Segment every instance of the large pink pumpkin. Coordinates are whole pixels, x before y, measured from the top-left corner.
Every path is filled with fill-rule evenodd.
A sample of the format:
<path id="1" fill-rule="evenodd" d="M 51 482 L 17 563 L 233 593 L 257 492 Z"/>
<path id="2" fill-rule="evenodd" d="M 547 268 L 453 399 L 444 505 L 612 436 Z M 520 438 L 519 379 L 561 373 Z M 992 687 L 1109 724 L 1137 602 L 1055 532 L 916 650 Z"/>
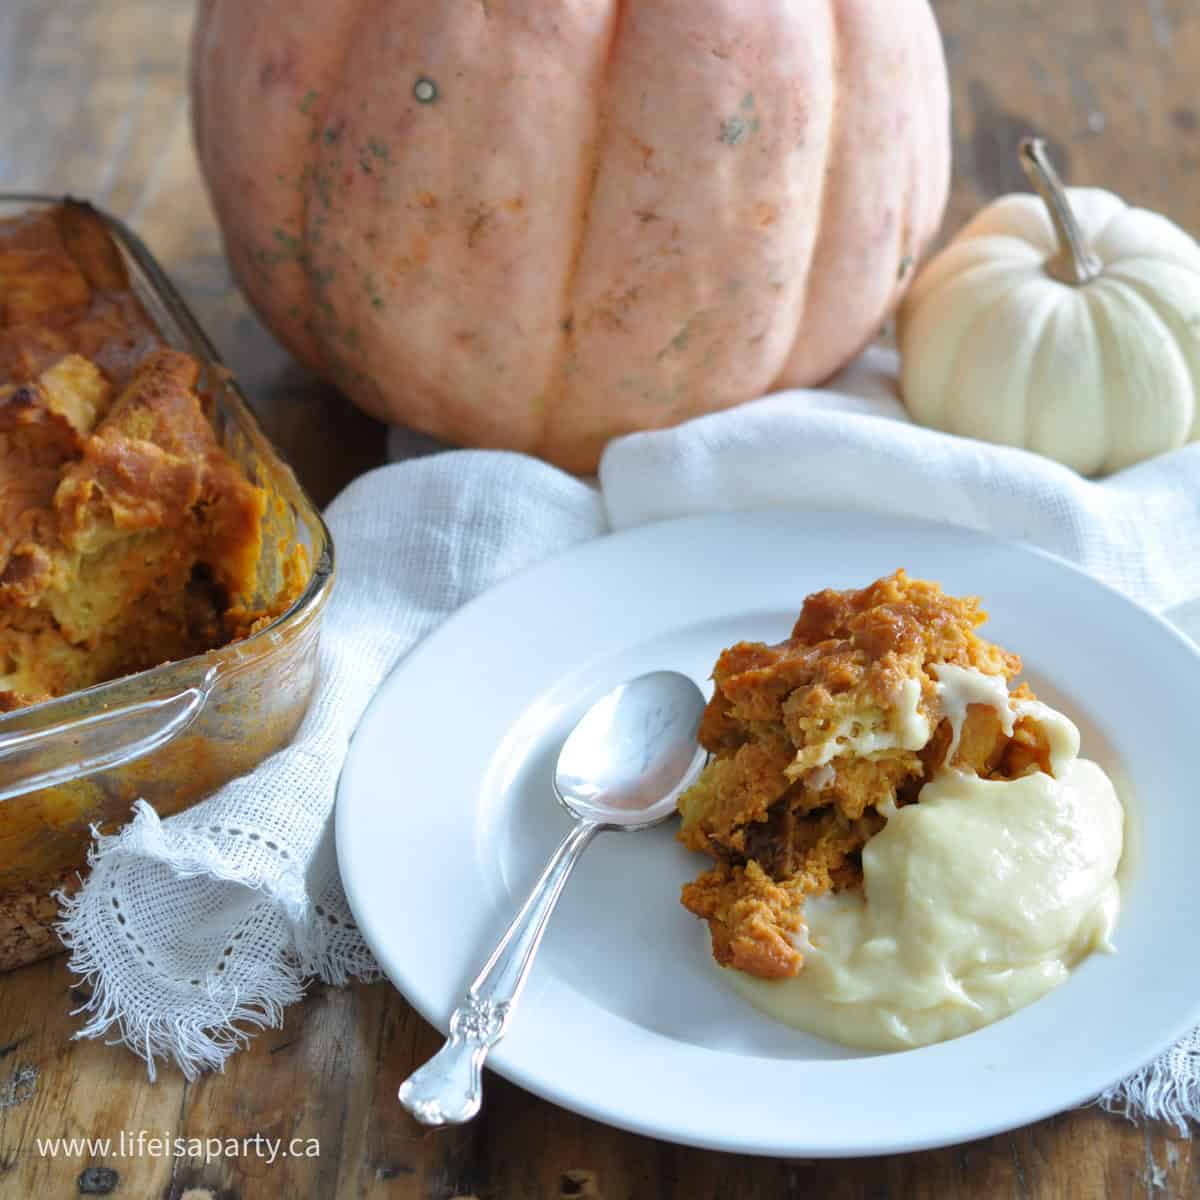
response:
<path id="1" fill-rule="evenodd" d="M 299 0 L 201 0 L 193 44 L 193 101 L 197 146 L 238 281 L 269 325 L 302 360 L 331 377 L 367 412 L 461 443 L 526 450 L 574 470 L 592 470 L 607 439 L 623 432 L 669 424 L 746 400 L 775 386 L 812 384 L 827 377 L 870 339 L 897 300 L 942 215 L 949 173 L 948 92 L 939 36 L 926 0 Z"/>

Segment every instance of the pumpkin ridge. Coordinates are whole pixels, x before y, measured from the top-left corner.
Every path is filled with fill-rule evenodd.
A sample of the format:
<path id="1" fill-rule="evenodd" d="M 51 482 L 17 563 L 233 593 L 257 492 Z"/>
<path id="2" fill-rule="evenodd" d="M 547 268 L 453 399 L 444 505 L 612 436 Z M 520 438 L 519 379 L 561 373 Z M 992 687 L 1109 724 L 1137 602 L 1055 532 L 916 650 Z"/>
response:
<path id="1" fill-rule="evenodd" d="M 1129 272 L 1128 268 L 1142 262 L 1161 267 L 1161 263 L 1146 256 L 1130 256 L 1107 267 L 1103 275 L 1105 282 L 1117 284 L 1135 294 L 1166 324 L 1170 327 L 1173 335 L 1177 339 L 1186 326 L 1186 319 L 1172 306 L 1164 304 L 1145 280 Z M 1182 272 L 1186 273 L 1186 268 L 1176 267 Z"/>
<path id="2" fill-rule="evenodd" d="M 942 419 L 942 429 L 962 429 L 963 422 L 962 406 L 964 401 L 965 391 L 958 383 L 964 352 L 980 330 L 990 325 L 993 312 L 1008 302 L 1011 293 L 1006 289 L 999 289 L 997 295 L 981 309 L 962 331 L 954 355 L 952 364 L 946 373 L 944 386 L 946 390 Z"/>
<path id="3" fill-rule="evenodd" d="M 596 191 L 608 128 L 609 87 L 621 21 L 627 10 L 622 0 L 614 0 L 611 32 L 604 56 L 597 94 L 596 112 L 587 170 L 582 173 L 578 199 L 576 232 L 563 280 L 560 305 L 562 336 L 556 343 L 557 348 L 547 372 L 543 403 L 540 414 L 541 430 L 534 453 L 542 455 L 548 445 L 550 422 L 556 408 L 565 401 L 567 366 L 575 339 L 574 302 L 576 285 L 587 237 L 590 214 Z"/>
<path id="4" fill-rule="evenodd" d="M 1049 397 L 1070 415 L 1076 411 L 1074 389 L 1085 390 L 1095 386 L 1098 359 L 1097 332 L 1085 298 L 1077 288 L 1073 298 L 1074 312 L 1060 299 L 1052 308 L 1044 322 L 1035 354 L 1031 360 L 1027 388 L 1034 397 Z M 1069 454 L 1058 453 L 1052 457 L 1084 475 L 1094 474 L 1103 462 L 1105 437 L 1089 433 L 1092 445 L 1081 438 L 1072 445 Z M 1079 340 L 1087 343 L 1076 358 L 1072 379 L 1075 386 L 1066 397 L 1056 393 L 1054 371 L 1059 364 L 1059 345 L 1071 335 L 1063 329 L 1077 325 Z M 1026 406 L 1028 436 L 1024 446 L 1035 453 L 1046 454 L 1055 443 L 1054 425 L 1047 428 L 1046 414 L 1050 409 L 1045 405 L 1036 410 Z"/>
<path id="5" fill-rule="evenodd" d="M 345 25 L 339 63 L 330 77 L 340 85 L 345 76 L 351 48 L 357 44 L 357 35 L 367 9 L 366 4 L 358 3 Z M 340 373 L 337 351 L 332 348 L 326 330 L 313 318 L 311 331 L 325 371 L 331 374 L 340 392 L 343 386 L 336 382 Z M 319 93 L 312 103 L 313 130 L 327 129 L 329 113 L 337 87 L 328 87 L 323 98 Z M 315 266 L 311 259 L 303 266 L 304 292 L 307 302 L 305 309 L 311 314 L 317 313 L 319 299 L 314 278 Z M 305 241 L 309 240 L 309 212 L 315 184 L 311 183 L 301 191 L 300 227 Z"/>
<path id="6" fill-rule="evenodd" d="M 1170 332 L 1173 341 L 1181 347 L 1192 337 L 1186 318 L 1173 306 L 1163 304 L 1155 298 L 1153 291 L 1143 279 L 1130 275 L 1121 268 L 1140 261 L 1155 262 L 1145 256 L 1131 256 L 1106 269 L 1105 278 L 1111 282 L 1118 283 L 1140 297 Z M 1193 416 L 1186 441 L 1200 440 L 1200 350 L 1194 357 L 1183 352 L 1182 347 L 1180 351 L 1192 385 L 1193 397 Z M 1178 270 L 1185 273 L 1187 268 L 1179 266 Z"/>
<path id="7" fill-rule="evenodd" d="M 832 150 L 836 146 L 841 90 L 835 87 L 832 92 L 829 117 L 826 133 L 824 160 L 815 226 L 796 318 L 796 330 L 775 374 L 777 380 L 785 373 L 799 342 L 805 331 L 805 320 L 811 296 L 817 258 L 820 252 L 822 227 L 825 221 L 827 196 L 832 168 Z M 834 4 L 830 9 L 830 32 L 829 51 L 832 75 L 836 78 L 841 64 L 841 41 L 838 5 Z"/>
<path id="8" fill-rule="evenodd" d="M 1022 286 L 1045 291 L 1044 296 L 1032 307 L 1028 320 L 1031 327 L 1037 325 L 1037 332 L 1031 348 L 1024 357 L 1024 361 L 1014 355 L 1012 369 L 1024 371 L 1027 381 L 1026 392 L 1021 397 L 1022 445 L 1037 450 L 1035 410 L 1030 403 L 1030 395 L 1036 393 L 1032 383 L 1038 376 L 1038 365 L 1043 354 L 1051 351 L 1053 347 L 1052 335 L 1055 331 L 1055 317 L 1061 307 L 1059 298 L 1052 290 L 1040 288 L 1040 281 L 1032 281 Z M 1012 293 L 1015 297 L 1021 289 L 1019 285 Z"/>
<path id="9" fill-rule="evenodd" d="M 938 171 L 936 162 L 937 144 L 932 142 L 916 153 L 915 163 L 922 185 L 914 190 L 909 210 L 910 229 L 918 232 L 912 243 L 913 261 L 906 276 L 898 280 L 892 309 L 893 313 L 918 278 L 920 270 L 930 257 L 940 221 L 932 228 L 925 228 L 921 237 L 921 227 L 929 211 L 944 212 L 949 192 L 952 169 L 952 155 L 947 145 Z M 922 78 L 928 81 L 941 81 L 940 91 L 936 85 L 921 92 L 920 97 L 925 110 L 923 124 L 925 128 L 935 128 L 939 121 L 950 124 L 949 113 L 950 105 L 949 86 L 944 74 L 943 45 L 933 10 L 927 7 L 917 19 L 926 22 L 933 37 L 926 45 L 934 47 L 933 61 L 927 61 Z"/>
<path id="10" fill-rule="evenodd" d="M 1128 305 L 1131 310 L 1138 310 L 1139 319 L 1155 327 L 1162 342 L 1165 357 L 1173 361 L 1192 385 L 1193 393 L 1193 417 L 1184 433 L 1184 443 L 1189 440 L 1194 420 L 1196 400 L 1196 377 L 1191 360 L 1183 351 L 1173 322 L 1130 281 L 1119 276 L 1109 274 L 1103 279 L 1107 287 L 1095 289 L 1095 310 L 1103 309 L 1105 322 L 1111 329 L 1112 313 L 1108 304 L 1099 303 L 1107 295 L 1110 304 Z M 1113 464 L 1111 449 L 1104 466 L 1107 471 L 1118 470 L 1130 464 L 1120 460 Z"/>
<path id="11" fill-rule="evenodd" d="M 1125 206 L 1112 212 L 1107 219 L 1092 235 L 1089 240 L 1089 244 L 1092 248 L 1092 252 L 1096 253 L 1095 247 L 1103 243 L 1116 223 L 1124 218 L 1131 210 L 1129 206 Z M 1106 268 L 1122 261 L 1122 258 L 1110 258 L 1105 256 L 1102 261 L 1102 268 Z"/>
<path id="12" fill-rule="evenodd" d="M 1111 322 L 1103 291 L 1089 286 L 1081 290 L 1085 302 L 1088 318 L 1095 333 L 1095 342 L 1100 351 L 1099 358 L 1101 377 L 1112 377 Z M 1111 463 L 1112 457 L 1108 397 L 1102 397 L 1102 402 L 1096 406 L 1096 418 L 1102 422 L 1103 435 L 1100 443 L 1105 447 L 1103 458 L 1098 468 L 1100 473 L 1109 473 L 1112 469 Z"/>

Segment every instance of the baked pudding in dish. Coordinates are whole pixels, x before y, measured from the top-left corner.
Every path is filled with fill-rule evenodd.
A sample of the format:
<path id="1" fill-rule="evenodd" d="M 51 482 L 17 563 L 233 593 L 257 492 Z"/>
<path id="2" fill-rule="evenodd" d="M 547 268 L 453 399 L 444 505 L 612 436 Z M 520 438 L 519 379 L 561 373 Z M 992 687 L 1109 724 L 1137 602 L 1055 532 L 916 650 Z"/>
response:
<path id="1" fill-rule="evenodd" d="M 217 647 L 243 636 L 287 607 L 301 586 L 300 563 L 274 603 L 253 607 L 267 493 L 250 482 L 219 444 L 199 385 L 200 365 L 190 355 L 165 347 L 132 292 L 119 253 L 93 209 L 71 203 L 0 222 L 0 712 L 17 708 Z"/>
<path id="2" fill-rule="evenodd" d="M 680 840 L 715 863 L 683 891 L 683 905 L 708 923 L 713 956 L 755 1003 L 787 1021 L 846 1044 L 895 1049 L 945 1039 L 995 1020 L 1055 986 L 1091 949 L 1107 946 L 1119 903 L 1116 873 L 1123 844 L 1123 811 L 1110 781 L 1095 764 L 1079 757 L 1079 732 L 1066 717 L 1038 701 L 1026 684 L 1012 685 L 1022 667 L 1019 658 L 978 635 L 985 617 L 976 599 L 947 596 L 937 585 L 897 572 L 860 590 L 820 592 L 808 597 L 788 639 L 776 645 L 740 643 L 722 652 L 713 671 L 715 687 L 698 736 L 712 757 L 698 781 L 680 800 Z"/>
<path id="3" fill-rule="evenodd" d="M 305 713 L 316 679 L 320 627 L 333 580 L 333 545 L 319 513 L 257 423 L 238 387 L 159 264 L 130 229 L 85 203 L 44 196 L 0 196 L 0 718 L 5 749 L 0 782 L 0 972 L 57 951 L 58 891 L 76 887 L 96 829 L 109 833 L 127 820 L 134 800 L 145 800 L 164 818 L 183 810 L 287 744 Z"/>

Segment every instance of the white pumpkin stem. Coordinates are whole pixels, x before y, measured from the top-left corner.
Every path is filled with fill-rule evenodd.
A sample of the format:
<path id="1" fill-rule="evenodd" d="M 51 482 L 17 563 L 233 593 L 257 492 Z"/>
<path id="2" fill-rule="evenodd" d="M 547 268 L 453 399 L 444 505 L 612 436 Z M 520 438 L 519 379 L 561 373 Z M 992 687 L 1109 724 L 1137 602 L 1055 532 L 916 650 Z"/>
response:
<path id="1" fill-rule="evenodd" d="M 1103 265 L 1089 250 L 1068 199 L 1067 193 L 1047 154 L 1045 142 L 1039 138 L 1023 138 L 1019 145 L 1020 162 L 1033 187 L 1046 205 L 1058 239 L 1058 253 L 1046 262 L 1046 270 L 1055 280 L 1075 286 L 1086 284 L 1100 274 Z"/>

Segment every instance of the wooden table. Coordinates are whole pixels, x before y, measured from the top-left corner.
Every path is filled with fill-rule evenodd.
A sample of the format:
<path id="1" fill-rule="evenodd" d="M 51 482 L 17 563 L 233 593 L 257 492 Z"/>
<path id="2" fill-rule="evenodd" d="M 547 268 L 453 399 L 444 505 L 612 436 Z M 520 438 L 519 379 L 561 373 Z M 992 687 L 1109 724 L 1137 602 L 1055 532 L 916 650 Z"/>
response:
<path id="1" fill-rule="evenodd" d="M 764 1197 L 1200 1196 L 1200 1154 L 1170 1129 L 1083 1109 L 971 1145 L 887 1159 L 834 1162 L 763 1160 L 687 1150 L 614 1130 L 563 1111 L 493 1077 L 483 1115 L 466 1130 L 428 1134 L 405 1118 L 392 1099 L 400 1080 L 438 1045 L 439 1037 L 386 985 L 312 989 L 279 1029 L 264 1032 L 221 1073 L 190 1084 L 169 1068 L 152 1087 L 133 1055 L 93 1042 L 70 1042 L 77 991 L 61 957 L 0 978 L 0 1196 L 53 1198 L 89 1194 L 197 1200 L 332 1197 L 658 1197 L 668 1200 Z M 0 189 L 68 190 L 92 198 L 129 220 L 162 258 L 253 398 L 264 423 L 320 502 L 383 456 L 382 429 L 288 360 L 245 307 L 231 282 L 191 152 L 184 78 L 191 5 L 185 0 L 5 0 L 0 6 Z M 1049 136 L 1063 172 L 1075 183 L 1104 184 L 1200 233 L 1200 98 L 1200 8 L 1191 0 L 937 0 L 954 86 L 956 179 L 946 226 L 952 232 L 984 199 L 1024 185 L 1013 153 L 1019 136 L 1034 129 Z M 35 1138 L 118 1136 L 123 1129 L 197 1136 L 319 1138 L 320 1157 L 281 1160 L 51 1157 L 38 1154 Z M 864 1121 L 886 1120 L 864 1096 Z"/>

